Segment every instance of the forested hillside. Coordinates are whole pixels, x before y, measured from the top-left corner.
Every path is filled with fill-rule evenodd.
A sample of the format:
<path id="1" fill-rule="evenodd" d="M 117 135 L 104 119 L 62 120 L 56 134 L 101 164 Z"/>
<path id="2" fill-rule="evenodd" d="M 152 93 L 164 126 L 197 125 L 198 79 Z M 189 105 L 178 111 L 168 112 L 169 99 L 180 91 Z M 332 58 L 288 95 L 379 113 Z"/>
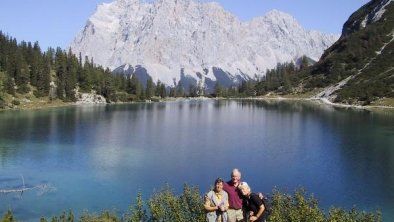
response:
<path id="1" fill-rule="evenodd" d="M 311 77 L 304 82 L 307 88 L 324 87 L 337 83 L 349 77 L 349 79 L 342 88 L 337 91 L 332 97 L 333 101 L 337 102 L 353 104 L 368 104 L 372 101 L 384 97 L 394 98 L 394 9 L 394 5 L 393 1 L 387 0 L 372 0 L 350 16 L 349 20 L 344 24 L 342 35 L 338 41 L 332 46 L 326 50 L 319 62 L 311 68 Z"/>
<path id="2" fill-rule="evenodd" d="M 14 108 L 22 102 L 34 98 L 39 98 L 45 101 L 50 102 L 54 100 L 60 100 L 66 102 L 72 102 L 77 100 L 78 92 L 96 93 L 103 96 L 109 101 L 132 101 L 148 99 L 155 95 L 166 97 L 166 91 L 164 87 L 160 82 L 154 84 L 150 78 L 146 83 L 147 88 L 143 88 L 141 83 L 134 77 L 118 75 L 113 75 L 110 70 L 96 65 L 92 59 L 87 57 L 83 59 L 75 55 L 70 51 L 67 52 L 60 48 L 55 49 L 51 48 L 44 52 L 41 49 L 38 42 L 33 43 L 21 41 L 19 44 L 16 39 L 9 36 L 0 31 L 0 108 Z"/>
<path id="3" fill-rule="evenodd" d="M 332 102 L 356 105 L 368 105 L 372 103 L 377 104 L 381 102 L 385 105 L 394 105 L 389 101 L 394 101 L 394 2 L 391 0 L 372 0 L 351 15 L 344 25 L 342 34 L 339 40 L 326 50 L 319 61 L 313 65 L 306 68 L 307 62 L 305 57 L 298 70 L 293 64 L 282 64 L 278 65 L 277 69 L 268 71 L 267 76 L 255 85 L 255 89 L 258 95 L 265 95 L 271 92 L 284 95 L 293 94 L 301 94 L 330 100 Z"/>

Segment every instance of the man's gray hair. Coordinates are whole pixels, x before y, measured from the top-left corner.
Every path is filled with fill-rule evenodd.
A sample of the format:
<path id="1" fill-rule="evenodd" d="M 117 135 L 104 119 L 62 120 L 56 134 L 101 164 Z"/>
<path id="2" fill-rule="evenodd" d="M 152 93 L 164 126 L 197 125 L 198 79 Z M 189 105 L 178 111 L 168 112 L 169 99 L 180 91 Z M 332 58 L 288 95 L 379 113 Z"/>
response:
<path id="1" fill-rule="evenodd" d="M 231 176 L 235 174 L 236 173 L 238 173 L 241 179 L 241 173 L 239 169 L 235 168 L 232 170 Z"/>

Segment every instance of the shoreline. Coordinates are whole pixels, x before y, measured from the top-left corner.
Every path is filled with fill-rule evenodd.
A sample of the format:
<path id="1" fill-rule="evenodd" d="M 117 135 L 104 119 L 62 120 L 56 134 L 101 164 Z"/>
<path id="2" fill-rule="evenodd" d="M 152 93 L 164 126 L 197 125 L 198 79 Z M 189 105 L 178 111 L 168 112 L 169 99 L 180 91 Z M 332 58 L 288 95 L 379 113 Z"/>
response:
<path id="1" fill-rule="evenodd" d="M 83 102 L 79 101 L 75 102 L 70 102 L 56 101 L 52 102 L 46 101 L 41 101 L 37 103 L 30 104 L 31 102 L 23 104 L 13 107 L 8 107 L 4 109 L 0 109 L 0 112 L 5 111 L 33 110 L 38 110 L 52 108 L 57 108 L 73 106 L 96 105 L 126 104 L 141 103 L 169 102 L 176 101 L 199 100 L 232 100 L 230 99 L 239 100 L 259 100 L 294 101 L 310 101 L 315 103 L 324 104 L 335 107 L 346 108 L 362 109 L 367 110 L 394 110 L 394 106 L 376 105 L 369 105 L 365 106 L 344 104 L 338 103 L 334 103 L 325 98 L 301 97 L 293 97 L 271 96 L 249 97 L 238 97 L 230 98 L 220 97 L 214 98 L 202 96 L 203 97 L 190 97 L 168 98 L 162 99 L 151 101 L 153 100 L 149 100 L 137 102 L 123 102 L 105 103 Z"/>
<path id="2" fill-rule="evenodd" d="M 309 101 L 317 103 L 329 105 L 334 107 L 347 108 L 363 109 L 368 110 L 378 110 L 376 109 L 383 110 L 394 110 L 394 106 L 374 105 L 369 105 L 365 106 L 357 105 L 353 105 L 337 103 L 334 103 L 325 98 L 314 98 L 302 97 L 298 98 L 284 97 L 279 96 L 277 97 L 258 97 L 238 98 L 235 99 L 259 100 L 276 100 L 281 101 L 279 100 L 299 101 Z"/>

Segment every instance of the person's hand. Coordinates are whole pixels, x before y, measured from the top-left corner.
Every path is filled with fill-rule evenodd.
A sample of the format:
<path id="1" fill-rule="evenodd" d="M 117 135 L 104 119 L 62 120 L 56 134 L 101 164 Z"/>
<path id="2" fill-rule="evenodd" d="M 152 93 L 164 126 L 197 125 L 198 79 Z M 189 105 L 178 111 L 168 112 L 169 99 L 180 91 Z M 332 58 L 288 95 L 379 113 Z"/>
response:
<path id="1" fill-rule="evenodd" d="M 219 211 L 225 211 L 225 209 L 223 205 L 221 205 L 219 209 L 221 210 Z"/>
<path id="2" fill-rule="evenodd" d="M 249 213 L 250 218 L 251 217 L 255 214 L 251 211 Z"/>
<path id="3" fill-rule="evenodd" d="M 249 219 L 251 222 L 256 221 L 258 218 L 255 216 L 251 216 Z"/>
<path id="4" fill-rule="evenodd" d="M 259 191 L 258 195 L 261 200 L 265 199 L 264 198 L 264 195 L 260 192 Z"/>

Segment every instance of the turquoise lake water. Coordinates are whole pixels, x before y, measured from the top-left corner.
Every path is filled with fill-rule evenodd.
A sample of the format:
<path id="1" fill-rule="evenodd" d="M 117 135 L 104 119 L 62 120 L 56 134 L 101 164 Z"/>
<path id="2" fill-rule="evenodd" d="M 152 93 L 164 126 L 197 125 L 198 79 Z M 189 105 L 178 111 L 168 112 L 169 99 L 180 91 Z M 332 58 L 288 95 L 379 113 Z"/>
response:
<path id="1" fill-rule="evenodd" d="M 144 198 L 148 198 L 155 189 L 159 189 L 167 183 L 179 193 L 185 183 L 199 187 L 202 193 L 208 191 L 217 177 L 229 179 L 232 168 L 239 168 L 242 173 L 242 179 L 248 182 L 254 191 L 271 192 L 274 187 L 291 192 L 301 186 L 318 198 L 321 206 L 327 209 L 332 206 L 370 210 L 382 210 L 384 221 L 394 221 L 394 111 L 373 112 L 364 110 L 336 108 L 330 106 L 305 102 L 267 101 L 238 101 L 192 100 L 162 103 L 82 106 L 37 110 L 0 112 L 0 190 L 24 187 L 39 187 L 22 193 L 0 194 L 0 213 L 11 208 L 17 219 L 25 221 L 36 221 L 43 216 L 48 218 L 70 209 L 77 213 L 84 211 L 99 212 L 105 209 L 116 209 L 121 216 L 134 201 L 137 193 L 141 191 Z"/>

